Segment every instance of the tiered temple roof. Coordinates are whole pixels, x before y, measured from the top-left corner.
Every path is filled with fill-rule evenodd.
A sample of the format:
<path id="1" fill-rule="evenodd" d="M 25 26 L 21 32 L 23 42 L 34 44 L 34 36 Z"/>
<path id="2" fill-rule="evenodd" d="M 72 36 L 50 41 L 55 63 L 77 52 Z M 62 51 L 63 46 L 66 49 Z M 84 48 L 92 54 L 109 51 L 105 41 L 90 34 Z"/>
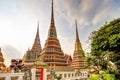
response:
<path id="1" fill-rule="evenodd" d="M 53 70 L 51 69 L 60 70 L 71 70 L 80 69 L 84 69 L 84 62 L 85 56 L 82 48 L 81 45 L 79 38 L 77 26 L 77 21 L 75 22 L 76 24 L 76 35 L 75 48 L 73 56 L 73 61 L 71 56 L 67 54 L 64 54 L 64 53 L 61 48 L 60 43 L 57 37 L 57 33 L 54 20 L 54 13 L 53 4 L 53 0 L 52 0 L 51 13 L 51 18 L 50 27 L 48 31 L 48 36 L 43 49 L 42 51 L 40 42 L 39 33 L 39 22 L 38 25 L 37 31 L 34 43 L 31 50 L 29 48 L 28 50 L 24 56 L 23 59 L 25 65 L 29 66 L 35 64 L 43 64 L 47 65 L 47 70 Z"/>

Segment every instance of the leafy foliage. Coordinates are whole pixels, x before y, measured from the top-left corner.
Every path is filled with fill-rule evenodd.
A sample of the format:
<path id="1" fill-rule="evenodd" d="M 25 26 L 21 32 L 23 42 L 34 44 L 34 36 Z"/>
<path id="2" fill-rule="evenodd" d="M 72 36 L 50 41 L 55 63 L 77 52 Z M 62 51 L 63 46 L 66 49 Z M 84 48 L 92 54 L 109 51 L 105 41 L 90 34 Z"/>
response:
<path id="1" fill-rule="evenodd" d="M 97 33 L 93 33 L 92 36 L 91 41 L 92 39 L 91 47 L 92 47 L 91 51 L 92 55 L 97 56 L 99 57 L 103 51 L 112 51 L 116 53 L 117 55 L 119 51 L 120 53 L 120 48 L 119 50 L 120 46 L 120 18 L 117 19 L 112 21 L 108 24 L 106 24 L 101 28 L 99 28 L 101 29 L 95 32 Z"/>
<path id="2" fill-rule="evenodd" d="M 113 74 L 109 74 L 106 73 L 102 74 L 104 78 L 104 80 L 116 80 L 115 75 Z M 100 74 L 95 74 L 91 75 L 92 76 L 88 79 L 91 80 L 98 80 L 102 77 L 101 76 Z"/>
<path id="3" fill-rule="evenodd" d="M 91 43 L 92 51 L 93 53 L 103 51 L 111 51 L 120 52 L 120 48 L 119 50 L 120 44 L 120 18 L 115 20 L 114 20 L 109 23 L 110 24 L 106 24 L 101 28 L 99 28 L 101 29 L 95 32 L 97 33 L 93 33 L 92 36 L 92 45 Z"/>
<path id="4" fill-rule="evenodd" d="M 100 69 L 107 69 L 108 63 L 108 61 L 112 61 L 117 67 L 119 73 L 120 69 L 120 18 L 116 19 L 114 19 L 114 20 L 108 23 L 107 23 L 103 26 L 97 31 L 92 32 L 91 36 L 90 38 L 92 42 L 91 43 L 91 56 L 94 56 L 94 58 L 90 59 L 94 61 L 97 59 L 99 61 L 97 65 L 98 65 L 102 68 Z M 88 61 L 91 63 L 92 63 L 92 62 Z"/>

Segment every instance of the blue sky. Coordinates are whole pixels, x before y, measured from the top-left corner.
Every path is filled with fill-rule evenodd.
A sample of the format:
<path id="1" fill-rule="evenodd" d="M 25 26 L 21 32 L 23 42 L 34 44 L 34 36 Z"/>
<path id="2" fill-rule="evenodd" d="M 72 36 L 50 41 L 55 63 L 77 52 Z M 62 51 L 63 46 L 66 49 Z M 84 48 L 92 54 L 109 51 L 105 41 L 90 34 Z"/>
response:
<path id="1" fill-rule="evenodd" d="M 37 27 L 37 23 L 39 20 L 40 37 L 42 48 L 44 47 L 45 41 L 47 38 L 48 31 L 50 23 L 51 11 L 51 0 L 0 0 L 0 46 L 2 49 L 3 54 L 5 59 L 5 63 L 8 65 L 10 64 L 10 60 L 14 58 L 22 58 L 22 57 L 28 48 L 31 48 L 32 44 L 33 44 L 36 32 Z M 108 21 L 108 22 L 114 18 L 118 18 L 120 15 L 120 0 L 54 0 L 54 11 L 55 23 L 57 31 L 58 38 L 60 42 L 62 49 L 65 53 L 73 55 L 75 39 L 75 25 L 74 21 L 76 18 L 78 22 L 79 36 L 82 46 L 85 52 L 89 52 L 90 50 L 90 43 L 87 42 L 88 38 L 89 37 L 91 32 L 98 29 Z"/>

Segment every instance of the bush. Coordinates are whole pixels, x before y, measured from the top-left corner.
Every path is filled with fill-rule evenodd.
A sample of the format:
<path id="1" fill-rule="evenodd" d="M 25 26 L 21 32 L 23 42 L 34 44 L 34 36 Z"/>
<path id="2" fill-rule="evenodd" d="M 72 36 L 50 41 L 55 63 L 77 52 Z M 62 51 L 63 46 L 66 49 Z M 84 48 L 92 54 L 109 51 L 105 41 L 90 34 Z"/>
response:
<path id="1" fill-rule="evenodd" d="M 112 70 L 107 70 L 106 73 L 109 74 L 115 74 L 115 71 L 111 69 Z"/>
<path id="2" fill-rule="evenodd" d="M 100 77 L 101 76 L 97 74 L 97 75 L 94 74 L 90 76 L 89 80 L 98 80 Z"/>
<path id="3" fill-rule="evenodd" d="M 88 79 L 91 80 L 99 80 L 102 75 L 104 77 L 104 80 L 116 80 L 115 75 L 114 74 L 110 74 L 104 73 L 101 75 L 99 74 L 94 75 L 96 74 L 92 74 L 90 78 Z"/>

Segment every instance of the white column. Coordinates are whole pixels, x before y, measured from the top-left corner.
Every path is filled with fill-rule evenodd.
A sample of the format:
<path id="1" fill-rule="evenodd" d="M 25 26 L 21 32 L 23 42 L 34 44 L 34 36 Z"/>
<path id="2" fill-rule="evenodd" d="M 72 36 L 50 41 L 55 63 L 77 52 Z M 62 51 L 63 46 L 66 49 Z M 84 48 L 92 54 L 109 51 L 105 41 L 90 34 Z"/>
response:
<path id="1" fill-rule="evenodd" d="M 47 69 L 43 69 L 43 80 L 47 80 Z"/>
<path id="2" fill-rule="evenodd" d="M 31 73 L 31 78 L 32 80 L 36 80 L 36 68 L 32 68 L 31 71 L 32 75 Z"/>
<path id="3" fill-rule="evenodd" d="M 23 80 L 23 76 L 18 76 L 18 80 Z"/>
<path id="4" fill-rule="evenodd" d="M 5 80 L 11 80 L 11 77 L 10 76 L 6 76 Z"/>

